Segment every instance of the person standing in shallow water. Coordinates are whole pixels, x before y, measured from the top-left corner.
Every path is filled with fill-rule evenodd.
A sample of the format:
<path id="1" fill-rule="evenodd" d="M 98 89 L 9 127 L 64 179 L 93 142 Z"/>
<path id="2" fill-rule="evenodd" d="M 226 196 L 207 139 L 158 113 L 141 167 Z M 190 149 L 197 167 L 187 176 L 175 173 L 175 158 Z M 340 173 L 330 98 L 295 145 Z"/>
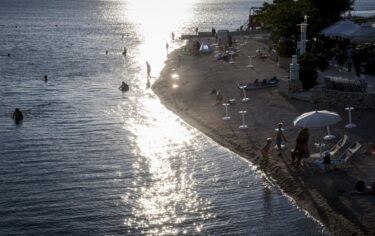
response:
<path id="1" fill-rule="evenodd" d="M 23 120 L 23 115 L 21 111 L 17 108 L 16 108 L 12 116 L 12 117 L 15 121 L 17 125 L 18 124 Z"/>
<path id="2" fill-rule="evenodd" d="M 151 67 L 149 63 L 148 62 L 147 60 L 146 63 L 147 75 L 147 79 L 150 79 L 151 75 L 150 76 L 151 71 Z"/>
<path id="3" fill-rule="evenodd" d="M 261 153 L 263 160 L 268 161 L 269 157 L 270 148 L 272 143 L 272 139 L 271 138 L 267 138 L 267 140 L 266 145 L 262 148 Z"/>

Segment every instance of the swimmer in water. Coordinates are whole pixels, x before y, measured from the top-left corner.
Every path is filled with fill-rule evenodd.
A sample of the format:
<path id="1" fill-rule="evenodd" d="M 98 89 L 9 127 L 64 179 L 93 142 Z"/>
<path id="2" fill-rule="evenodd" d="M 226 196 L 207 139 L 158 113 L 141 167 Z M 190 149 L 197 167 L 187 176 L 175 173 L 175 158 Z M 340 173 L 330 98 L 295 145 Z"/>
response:
<path id="1" fill-rule="evenodd" d="M 128 84 L 127 84 L 123 81 L 120 87 L 119 88 L 120 90 L 124 92 L 129 90 L 129 88 Z"/>
<path id="2" fill-rule="evenodd" d="M 23 115 L 21 111 L 17 108 L 16 108 L 12 116 L 12 119 L 14 119 L 17 125 L 18 124 L 23 120 Z"/>

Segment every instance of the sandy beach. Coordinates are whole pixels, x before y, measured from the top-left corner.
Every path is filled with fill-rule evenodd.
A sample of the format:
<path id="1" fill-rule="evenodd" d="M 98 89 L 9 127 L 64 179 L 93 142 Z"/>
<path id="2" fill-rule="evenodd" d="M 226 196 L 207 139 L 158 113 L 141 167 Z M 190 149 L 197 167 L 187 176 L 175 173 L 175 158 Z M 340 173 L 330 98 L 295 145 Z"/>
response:
<path id="1" fill-rule="evenodd" d="M 323 223 L 333 235 L 375 235 L 375 212 L 374 207 L 375 199 L 374 195 L 356 196 L 350 194 L 358 180 L 375 181 L 375 157 L 359 154 L 350 159 L 348 168 L 342 168 L 324 173 L 314 170 L 306 165 L 300 168 L 290 164 L 290 149 L 294 147 L 296 138 L 300 128 L 293 126 L 292 120 L 303 112 L 325 109 L 337 112 L 342 116 L 343 120 L 339 123 L 331 127 L 331 131 L 339 137 L 345 134 L 349 136 L 350 142 L 359 141 L 365 148 L 369 142 L 375 142 L 374 134 L 375 128 L 375 110 L 353 110 L 353 121 L 359 127 L 349 130 L 344 127 L 347 122 L 347 113 L 342 107 L 320 107 L 307 102 L 292 100 L 280 94 L 277 87 L 246 91 L 250 101 L 241 103 L 242 91 L 237 87 L 237 83 L 252 82 L 256 79 L 269 79 L 276 75 L 279 79 L 286 79 L 287 72 L 277 66 L 276 62 L 269 59 L 254 59 L 250 62 L 254 67 L 249 69 L 249 56 L 255 55 L 256 51 L 268 48 L 263 39 L 248 38 L 238 39 L 235 47 L 239 49 L 238 55 L 233 57 L 234 63 L 229 63 L 215 58 L 215 53 L 196 55 L 190 55 L 187 50 L 179 49 L 170 54 L 159 79 L 153 84 L 152 88 L 166 107 L 177 114 L 188 123 L 200 130 L 215 141 L 237 153 L 255 164 L 279 185 L 284 192 L 295 200 L 297 205 L 306 210 L 314 217 Z M 266 163 L 259 158 L 260 149 L 265 145 L 266 138 L 271 137 L 273 141 L 273 147 L 276 134 L 275 129 L 279 122 L 283 122 L 287 141 L 283 155 L 279 157 L 276 150 L 272 150 L 270 160 Z M 215 95 L 211 94 L 212 89 L 220 90 L 224 97 L 223 101 L 233 98 L 237 101 L 228 107 L 229 114 L 231 118 L 228 122 L 221 119 L 226 114 L 221 102 L 217 103 Z M 320 150 L 312 145 L 326 133 L 325 128 L 310 129 L 310 152 L 315 153 Z M 241 123 L 240 110 L 246 110 L 246 123 L 250 128 L 244 131 L 237 128 Z M 328 148 L 338 141 L 338 138 L 326 143 Z M 181 66 L 178 65 L 178 54 L 181 59 Z M 172 74 L 178 74 L 178 78 L 173 78 Z"/>

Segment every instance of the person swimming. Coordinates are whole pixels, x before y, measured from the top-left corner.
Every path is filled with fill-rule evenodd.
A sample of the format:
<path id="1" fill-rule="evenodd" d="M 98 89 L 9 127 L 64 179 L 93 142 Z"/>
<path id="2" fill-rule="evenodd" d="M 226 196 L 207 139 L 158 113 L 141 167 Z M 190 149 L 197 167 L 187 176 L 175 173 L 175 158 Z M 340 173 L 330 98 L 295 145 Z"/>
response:
<path id="1" fill-rule="evenodd" d="M 121 91 L 125 92 L 129 90 L 129 88 L 128 84 L 127 84 L 123 81 L 120 87 L 119 88 Z"/>
<path id="2" fill-rule="evenodd" d="M 17 108 L 16 108 L 12 116 L 12 119 L 14 119 L 17 125 L 18 124 L 23 120 L 23 115 L 21 111 Z"/>
<path id="3" fill-rule="evenodd" d="M 48 80 L 48 79 L 47 75 L 44 75 L 44 81 L 47 82 Z"/>

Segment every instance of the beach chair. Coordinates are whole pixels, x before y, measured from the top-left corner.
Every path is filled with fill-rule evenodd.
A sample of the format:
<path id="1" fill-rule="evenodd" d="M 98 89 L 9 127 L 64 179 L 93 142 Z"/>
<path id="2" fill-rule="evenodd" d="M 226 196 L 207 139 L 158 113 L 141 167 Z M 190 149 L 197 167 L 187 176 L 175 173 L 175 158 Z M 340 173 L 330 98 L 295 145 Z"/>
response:
<path id="1" fill-rule="evenodd" d="M 358 142 L 357 141 L 351 145 L 338 159 L 331 160 L 331 163 L 328 165 L 331 167 L 341 167 L 345 166 L 348 162 L 348 161 L 354 154 L 358 152 L 362 145 Z"/>
<path id="2" fill-rule="evenodd" d="M 336 159 L 334 157 L 342 147 L 344 147 L 348 139 L 348 136 L 346 135 L 344 135 L 336 144 L 332 146 L 330 150 L 327 152 L 329 152 L 332 159 Z M 311 158 L 313 160 L 319 159 L 321 158 L 321 154 L 319 153 L 313 153 L 315 154 L 311 154 L 309 159 Z"/>
<path id="3" fill-rule="evenodd" d="M 356 141 L 342 153 L 339 157 L 339 158 L 331 160 L 330 164 L 323 164 L 323 159 L 320 159 L 313 162 L 322 169 L 326 170 L 329 169 L 341 167 L 347 167 L 348 161 L 354 154 L 356 154 L 361 147 L 362 145 L 358 142 Z"/>

